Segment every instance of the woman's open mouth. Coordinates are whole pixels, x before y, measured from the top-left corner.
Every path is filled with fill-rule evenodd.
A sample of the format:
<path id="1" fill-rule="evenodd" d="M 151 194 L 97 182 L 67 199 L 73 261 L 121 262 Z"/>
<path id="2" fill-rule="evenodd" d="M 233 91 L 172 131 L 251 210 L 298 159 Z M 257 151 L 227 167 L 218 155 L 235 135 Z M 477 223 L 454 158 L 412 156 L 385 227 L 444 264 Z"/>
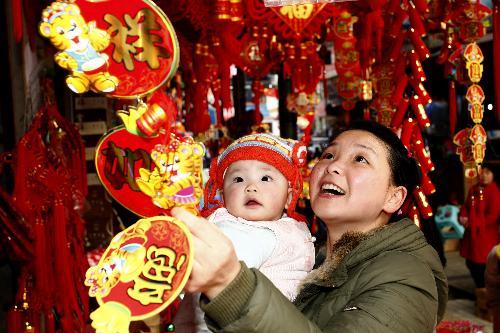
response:
<path id="1" fill-rule="evenodd" d="M 323 184 L 321 187 L 320 193 L 326 194 L 337 195 L 345 195 L 345 191 L 337 185 L 329 183 L 325 183 L 327 184 Z"/>

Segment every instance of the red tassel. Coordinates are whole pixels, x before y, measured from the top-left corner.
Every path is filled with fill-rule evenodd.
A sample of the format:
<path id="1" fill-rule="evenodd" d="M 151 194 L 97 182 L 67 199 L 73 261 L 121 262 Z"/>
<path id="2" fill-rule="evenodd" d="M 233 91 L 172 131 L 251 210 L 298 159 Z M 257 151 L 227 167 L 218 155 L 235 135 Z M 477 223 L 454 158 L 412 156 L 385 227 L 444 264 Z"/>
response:
<path id="1" fill-rule="evenodd" d="M 400 101 L 397 107 L 396 111 L 393 115 L 391 122 L 391 127 L 394 128 L 399 128 L 401 125 L 406 115 L 409 104 L 409 99 L 405 97 L 400 100 Z"/>
<path id="2" fill-rule="evenodd" d="M 36 254 L 34 263 L 35 275 L 35 284 L 38 295 L 42 295 L 41 300 L 44 306 L 43 307 L 44 311 L 50 311 L 50 299 L 49 295 L 51 290 L 49 280 L 49 271 L 52 266 L 47 262 L 47 258 L 51 256 L 46 246 L 46 242 L 49 235 L 46 232 L 45 223 L 40 216 L 35 219 L 34 229 L 35 239 L 35 252 Z"/>
<path id="3" fill-rule="evenodd" d="M 452 136 L 455 134 L 457 119 L 457 109 L 456 90 L 455 83 L 452 79 L 449 82 L 449 119 L 450 133 Z M 495 99 L 496 99 L 499 94 L 495 94 Z M 496 67 L 498 66 L 493 65 Z"/>

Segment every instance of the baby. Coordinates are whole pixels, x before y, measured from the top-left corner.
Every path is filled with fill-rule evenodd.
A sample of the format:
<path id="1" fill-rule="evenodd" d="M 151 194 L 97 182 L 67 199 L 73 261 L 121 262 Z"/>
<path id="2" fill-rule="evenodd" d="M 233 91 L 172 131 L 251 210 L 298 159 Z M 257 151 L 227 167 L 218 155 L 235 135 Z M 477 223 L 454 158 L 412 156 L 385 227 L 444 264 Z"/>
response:
<path id="1" fill-rule="evenodd" d="M 208 181 L 205 188 L 205 204 L 202 214 L 211 222 L 216 224 L 232 241 L 239 259 L 245 262 L 247 266 L 257 268 L 271 280 L 289 300 L 294 300 L 299 284 L 312 269 L 314 262 L 314 246 L 312 237 L 302 216 L 295 211 L 297 201 L 302 190 L 302 179 L 299 168 L 306 162 L 306 147 L 300 142 L 293 140 L 280 138 L 270 134 L 251 134 L 236 140 L 216 159 L 212 160 Z M 175 321 L 176 332 L 208 332 L 195 295 L 186 295 Z M 223 202 L 216 199 L 217 191 L 221 192 Z"/>

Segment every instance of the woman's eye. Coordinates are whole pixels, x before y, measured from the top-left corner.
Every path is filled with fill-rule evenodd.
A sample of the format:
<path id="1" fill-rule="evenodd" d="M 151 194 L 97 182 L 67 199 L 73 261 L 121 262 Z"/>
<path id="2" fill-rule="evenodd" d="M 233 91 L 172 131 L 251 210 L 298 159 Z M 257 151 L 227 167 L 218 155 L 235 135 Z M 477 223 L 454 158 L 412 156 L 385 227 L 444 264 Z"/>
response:
<path id="1" fill-rule="evenodd" d="M 368 163 L 368 161 L 362 156 L 359 155 L 355 157 L 355 161 L 357 162 Z"/>
<path id="2" fill-rule="evenodd" d="M 321 157 L 321 159 L 332 159 L 334 158 L 334 154 L 329 152 L 324 153 Z"/>
<path id="3" fill-rule="evenodd" d="M 267 182 L 272 181 L 272 178 L 269 176 L 263 176 L 261 179 L 262 181 Z"/>
<path id="4" fill-rule="evenodd" d="M 239 177 L 235 177 L 233 181 L 234 182 L 236 183 L 243 182 L 243 178 L 238 176 Z"/>

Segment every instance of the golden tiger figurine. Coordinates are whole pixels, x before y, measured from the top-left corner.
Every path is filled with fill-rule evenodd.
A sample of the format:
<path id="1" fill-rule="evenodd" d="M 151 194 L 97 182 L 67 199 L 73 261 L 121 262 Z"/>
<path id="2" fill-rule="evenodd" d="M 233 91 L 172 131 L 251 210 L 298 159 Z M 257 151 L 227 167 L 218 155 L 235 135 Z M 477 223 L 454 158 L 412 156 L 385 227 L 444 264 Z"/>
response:
<path id="1" fill-rule="evenodd" d="M 100 263 L 88 269 L 86 276 L 85 285 L 91 287 L 88 294 L 93 297 L 97 296 L 102 297 L 107 296 L 113 287 L 120 281 L 126 282 L 131 281 L 140 274 L 144 265 L 144 259 L 146 255 L 146 249 L 143 247 L 146 242 L 145 233 L 151 226 L 151 222 L 141 219 L 129 233 L 120 233 L 113 238 L 108 248 L 113 253 Z"/>
<path id="2" fill-rule="evenodd" d="M 66 79 L 67 86 L 75 93 L 84 93 L 91 89 L 96 92 L 109 93 L 115 91 L 118 84 L 118 79 L 107 71 L 108 62 L 108 56 L 99 52 L 107 48 L 110 42 L 110 37 L 106 31 L 96 28 L 94 22 L 87 23 L 80 13 L 78 5 L 55 1 L 42 12 L 42 21 L 39 27 L 40 34 L 49 39 L 54 46 L 59 50 L 55 57 L 55 62 L 63 68 L 72 72 Z"/>
<path id="3" fill-rule="evenodd" d="M 194 214 L 198 215 L 198 204 L 203 193 L 202 186 L 202 163 L 205 150 L 203 145 L 194 141 L 190 136 L 181 141 L 172 135 L 172 138 L 168 146 L 157 144 L 151 154 L 152 161 L 156 164 L 153 171 L 142 168 L 139 170 L 140 178 L 136 178 L 136 182 L 141 191 L 152 198 L 154 204 L 159 207 L 169 209 L 175 206 L 181 206 Z"/>

